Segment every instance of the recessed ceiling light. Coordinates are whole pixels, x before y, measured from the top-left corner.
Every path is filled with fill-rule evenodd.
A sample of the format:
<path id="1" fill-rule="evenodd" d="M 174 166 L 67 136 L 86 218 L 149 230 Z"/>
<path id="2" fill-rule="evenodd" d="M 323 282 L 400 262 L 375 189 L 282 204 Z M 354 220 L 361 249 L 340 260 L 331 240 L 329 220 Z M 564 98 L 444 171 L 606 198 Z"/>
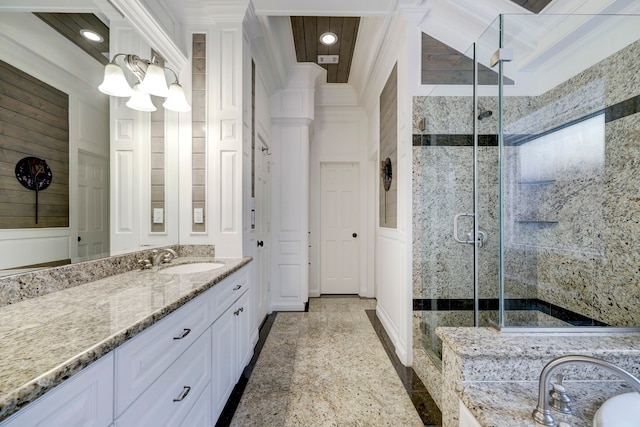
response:
<path id="1" fill-rule="evenodd" d="M 325 45 L 332 45 L 336 43 L 338 39 L 337 35 L 331 32 L 324 32 L 320 37 L 320 42 Z"/>
<path id="2" fill-rule="evenodd" d="M 81 29 L 79 33 L 87 39 L 94 42 L 103 42 L 104 38 L 100 35 L 94 31 L 86 29 Z"/>

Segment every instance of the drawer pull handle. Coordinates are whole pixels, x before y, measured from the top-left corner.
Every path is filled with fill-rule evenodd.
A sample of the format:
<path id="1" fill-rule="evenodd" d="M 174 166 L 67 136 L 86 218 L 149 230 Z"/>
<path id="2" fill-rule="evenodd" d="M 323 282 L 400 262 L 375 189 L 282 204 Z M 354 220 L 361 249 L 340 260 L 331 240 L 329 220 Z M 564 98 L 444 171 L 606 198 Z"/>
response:
<path id="1" fill-rule="evenodd" d="M 182 391 L 179 396 L 175 399 L 173 399 L 173 402 L 179 402 L 185 399 L 189 393 L 191 389 L 191 387 L 189 386 L 184 386 L 183 390 Z"/>
<path id="2" fill-rule="evenodd" d="M 242 285 L 237 285 L 232 289 L 235 291 L 241 289 Z"/>
<path id="3" fill-rule="evenodd" d="M 237 316 L 239 315 L 240 311 L 241 310 L 236 310 L 235 312 L 234 310 L 234 315 Z"/>
<path id="4" fill-rule="evenodd" d="M 238 310 L 241 312 L 243 312 L 243 307 L 242 307 Z"/>
<path id="5" fill-rule="evenodd" d="M 178 336 L 173 338 L 175 340 L 179 340 L 185 338 L 191 331 L 191 329 L 185 328 L 182 333 Z"/>

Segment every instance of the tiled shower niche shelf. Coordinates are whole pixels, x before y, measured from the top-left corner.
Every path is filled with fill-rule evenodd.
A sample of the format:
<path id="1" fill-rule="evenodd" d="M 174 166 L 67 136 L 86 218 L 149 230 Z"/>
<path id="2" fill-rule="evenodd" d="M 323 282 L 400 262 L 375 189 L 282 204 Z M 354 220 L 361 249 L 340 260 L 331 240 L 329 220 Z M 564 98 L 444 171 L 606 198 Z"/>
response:
<path id="1" fill-rule="evenodd" d="M 549 220 L 529 219 L 518 219 L 520 220 L 515 220 L 515 223 L 524 224 L 534 224 L 547 225 L 551 225 L 558 224 L 559 221 L 555 220 Z"/>
<path id="2" fill-rule="evenodd" d="M 547 185 L 555 183 L 557 181 L 554 179 L 550 179 L 548 180 L 536 180 L 518 181 L 517 184 L 520 185 Z"/>

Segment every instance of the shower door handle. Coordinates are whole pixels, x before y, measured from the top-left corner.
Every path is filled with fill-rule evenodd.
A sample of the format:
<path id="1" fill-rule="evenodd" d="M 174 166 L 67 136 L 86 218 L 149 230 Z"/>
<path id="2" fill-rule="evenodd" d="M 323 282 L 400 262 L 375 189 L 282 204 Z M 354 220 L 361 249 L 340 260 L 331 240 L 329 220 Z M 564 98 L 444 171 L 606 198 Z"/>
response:
<path id="1" fill-rule="evenodd" d="M 453 222 L 453 236 L 456 242 L 466 244 L 475 244 L 474 240 L 472 239 L 460 239 L 458 232 L 458 222 L 460 217 L 472 217 L 472 219 L 475 215 L 471 213 L 461 213 L 463 214 L 458 214 L 454 215 Z"/>

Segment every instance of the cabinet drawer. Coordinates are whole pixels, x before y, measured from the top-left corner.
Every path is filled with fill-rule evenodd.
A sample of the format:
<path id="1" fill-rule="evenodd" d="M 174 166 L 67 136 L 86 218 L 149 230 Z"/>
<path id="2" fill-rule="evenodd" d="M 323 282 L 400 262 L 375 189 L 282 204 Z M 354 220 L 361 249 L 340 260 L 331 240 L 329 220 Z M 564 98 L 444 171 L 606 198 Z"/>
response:
<path id="1" fill-rule="evenodd" d="M 29 426 L 68 427 L 80 426 L 89 427 L 100 427 L 108 425 L 113 421 L 113 407 L 112 403 L 113 387 L 113 354 L 109 353 L 26 407 L 13 416 L 0 423 L 1 427 L 25 427 Z"/>
<path id="2" fill-rule="evenodd" d="M 209 326 L 211 322 L 208 305 L 209 301 L 205 294 L 185 305 L 118 348 L 116 352 L 115 378 L 116 396 L 116 416 L 120 414 L 169 367 Z"/>
<path id="3" fill-rule="evenodd" d="M 227 278 L 212 289 L 216 290 L 213 302 L 213 319 L 217 319 L 221 315 L 248 289 L 248 274 L 241 270 L 241 271 Z"/>
<path id="4" fill-rule="evenodd" d="M 210 382 L 211 376 L 211 337 L 209 331 L 202 335 L 155 382 L 116 420 L 116 427 L 155 427 L 159 426 L 168 427 L 180 425 Z"/>
<path id="5" fill-rule="evenodd" d="M 211 383 L 209 383 L 193 406 L 191 410 L 179 427 L 212 427 L 211 394 Z"/>

